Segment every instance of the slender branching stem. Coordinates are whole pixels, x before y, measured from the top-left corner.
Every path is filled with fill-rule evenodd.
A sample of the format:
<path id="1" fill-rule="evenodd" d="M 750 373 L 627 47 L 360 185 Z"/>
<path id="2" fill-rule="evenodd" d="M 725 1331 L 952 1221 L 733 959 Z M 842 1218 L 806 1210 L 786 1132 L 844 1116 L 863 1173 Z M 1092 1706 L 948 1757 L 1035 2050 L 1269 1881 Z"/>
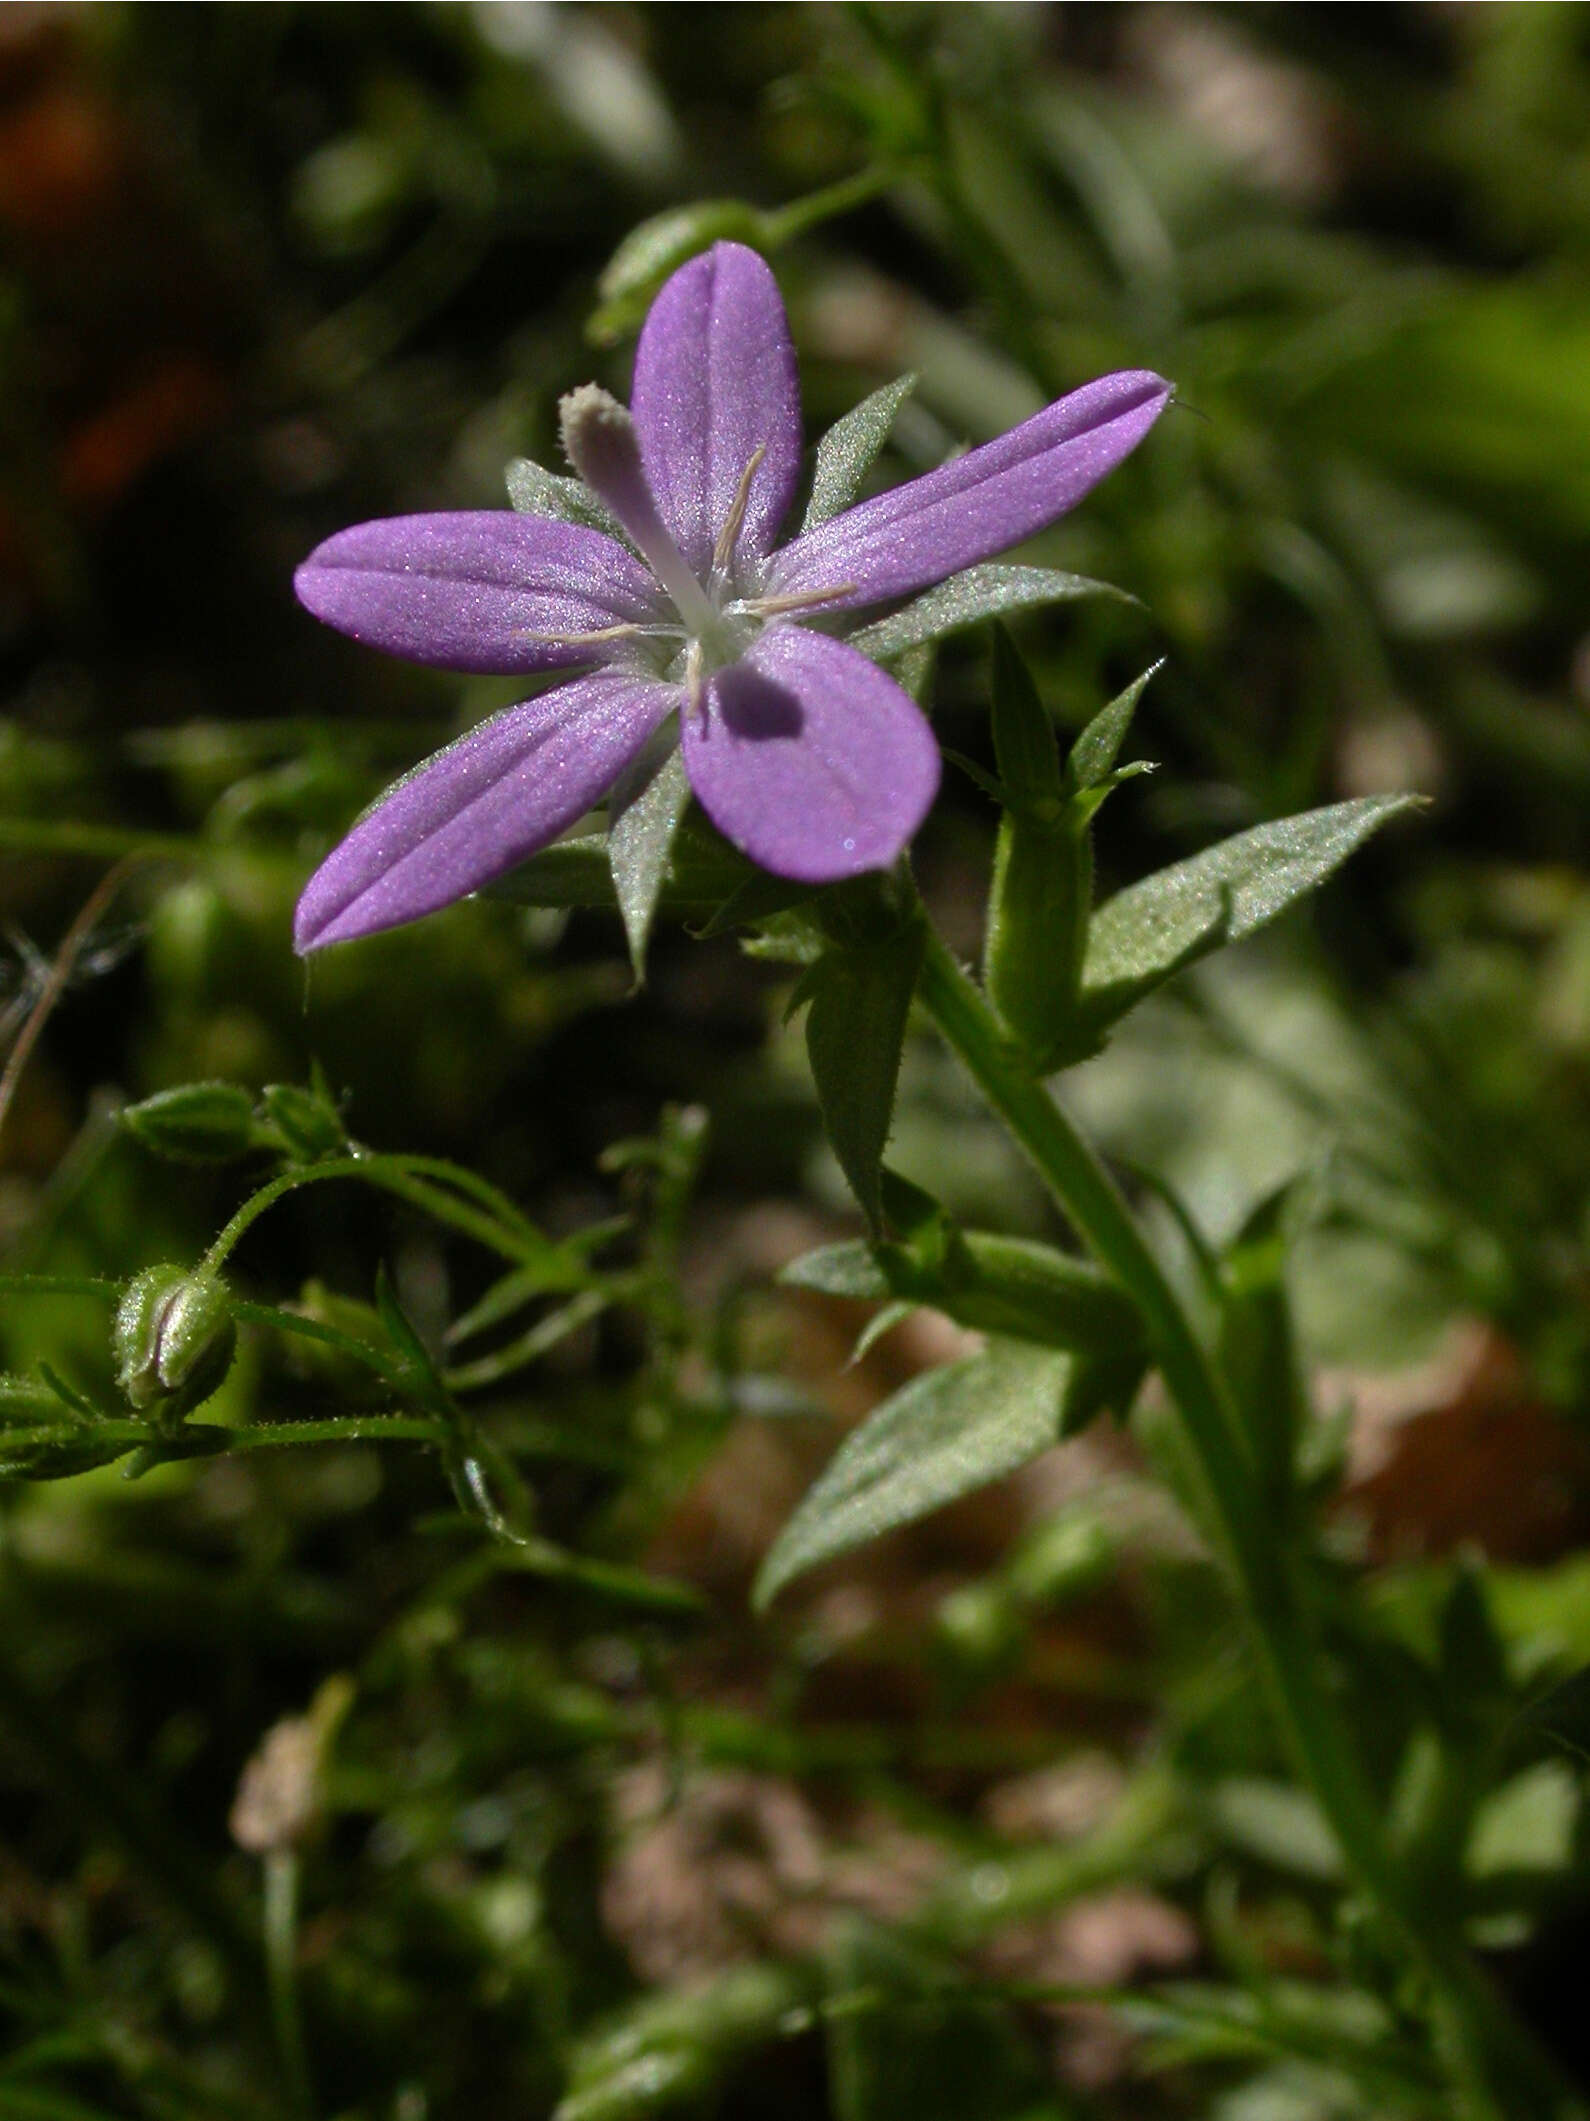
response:
<path id="1" fill-rule="evenodd" d="M 1426 1988 L 1466 2116 L 1482 2121 L 1584 2121 L 1586 2110 L 1452 1935 L 1426 1911 L 1385 1836 L 1382 1808 L 1330 1683 L 1301 1568 L 1265 1509 L 1227 1385 L 1107 1169 L 1003 1031 L 993 1011 L 935 934 L 927 944 L 920 991 L 923 1003 L 993 1110 L 1025 1153 L 1088 1248 L 1136 1300 L 1152 1340 L 1177 1423 L 1204 1528 L 1233 1582 L 1280 1733 L 1333 1831 L 1353 1880 Z"/>

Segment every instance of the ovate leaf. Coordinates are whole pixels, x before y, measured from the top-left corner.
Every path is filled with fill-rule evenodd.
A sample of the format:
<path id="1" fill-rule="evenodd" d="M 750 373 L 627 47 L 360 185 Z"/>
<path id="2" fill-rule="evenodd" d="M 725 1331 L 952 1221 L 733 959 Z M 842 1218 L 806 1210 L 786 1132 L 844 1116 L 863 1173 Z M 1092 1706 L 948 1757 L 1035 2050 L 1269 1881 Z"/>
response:
<path id="1" fill-rule="evenodd" d="M 861 1427 L 849 1436 L 791 1517 L 765 1560 L 754 1594 L 762 1607 L 796 1576 L 1013 1472 L 1057 1441 L 1070 1358 L 1017 1343 L 995 1342 L 985 1353 L 920 1376 L 884 1403 Z"/>
<path id="2" fill-rule="evenodd" d="M 851 644 L 876 661 L 891 658 L 910 648 L 999 615 L 1055 603 L 1103 596 L 1132 603 L 1129 593 L 1094 579 L 1046 568 L 992 563 L 970 567 L 924 593 L 895 613 L 866 626 L 849 636 Z"/>
<path id="3" fill-rule="evenodd" d="M 901 405 L 915 387 L 916 376 L 907 374 L 871 394 L 830 428 L 818 444 L 811 495 L 802 524 L 803 533 L 825 522 L 849 508 L 859 496 L 868 471 L 884 445 Z"/>
<path id="4" fill-rule="evenodd" d="M 1407 794 L 1362 797 L 1252 828 L 1119 892 L 1096 911 L 1091 923 L 1083 978 L 1083 1006 L 1090 1023 L 1102 1027 L 1194 957 L 1258 930 L 1324 881 L 1357 848 L 1391 818 L 1419 806 L 1421 799 Z"/>

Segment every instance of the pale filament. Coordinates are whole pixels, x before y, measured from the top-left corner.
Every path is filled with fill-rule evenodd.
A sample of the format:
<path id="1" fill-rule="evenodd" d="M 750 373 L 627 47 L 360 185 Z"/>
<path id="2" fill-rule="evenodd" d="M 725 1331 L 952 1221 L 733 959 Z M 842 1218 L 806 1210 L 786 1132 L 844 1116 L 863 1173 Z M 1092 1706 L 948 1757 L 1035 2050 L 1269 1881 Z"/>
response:
<path id="1" fill-rule="evenodd" d="M 766 445 L 758 445 L 742 472 L 733 502 L 716 541 L 712 559 L 712 574 L 715 580 L 721 580 L 728 572 L 737 540 L 746 514 L 751 486 L 755 475 L 766 454 Z"/>
<path id="2" fill-rule="evenodd" d="M 572 633 L 524 628 L 512 628 L 515 637 L 532 641 L 572 647 L 599 646 L 615 640 L 668 633 L 673 630 L 665 627 L 646 626 L 633 622 L 620 622 L 608 627 L 581 633 Z"/>
<path id="3" fill-rule="evenodd" d="M 855 593 L 860 586 L 853 581 L 813 590 L 746 599 L 730 607 L 734 612 L 756 617 L 767 617 L 802 609 L 812 608 Z"/>

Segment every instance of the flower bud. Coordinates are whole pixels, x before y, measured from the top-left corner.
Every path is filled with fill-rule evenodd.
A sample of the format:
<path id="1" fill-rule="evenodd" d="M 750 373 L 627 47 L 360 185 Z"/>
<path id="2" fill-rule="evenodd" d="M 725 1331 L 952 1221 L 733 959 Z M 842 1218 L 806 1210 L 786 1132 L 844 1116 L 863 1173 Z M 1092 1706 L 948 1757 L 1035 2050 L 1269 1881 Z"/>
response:
<path id="1" fill-rule="evenodd" d="M 256 1136 L 251 1095 L 240 1086 L 221 1082 L 183 1084 L 124 1109 L 120 1122 L 143 1146 L 168 1159 L 193 1163 L 221 1163 L 243 1156 L 255 1145 Z"/>
<path id="2" fill-rule="evenodd" d="M 274 1126 L 290 1156 L 297 1162 L 310 1163 L 344 1152 L 348 1143 L 341 1117 L 329 1099 L 295 1084 L 268 1084 L 261 1095 L 261 1108 L 266 1119 Z"/>
<path id="3" fill-rule="evenodd" d="M 204 1401 L 219 1387 L 231 1364 L 237 1338 L 227 1286 L 218 1275 L 167 1264 L 145 1270 L 128 1284 L 118 1309 L 112 1338 L 119 1386 L 133 1407 L 179 1418 Z"/>
<path id="4" fill-rule="evenodd" d="M 757 247 L 764 235 L 764 218 L 754 206 L 733 198 L 703 200 L 668 209 L 639 224 L 625 236 L 602 273 L 597 287 L 602 303 L 588 327 L 597 344 L 611 344 L 635 327 L 664 278 L 717 241 L 727 239 Z"/>

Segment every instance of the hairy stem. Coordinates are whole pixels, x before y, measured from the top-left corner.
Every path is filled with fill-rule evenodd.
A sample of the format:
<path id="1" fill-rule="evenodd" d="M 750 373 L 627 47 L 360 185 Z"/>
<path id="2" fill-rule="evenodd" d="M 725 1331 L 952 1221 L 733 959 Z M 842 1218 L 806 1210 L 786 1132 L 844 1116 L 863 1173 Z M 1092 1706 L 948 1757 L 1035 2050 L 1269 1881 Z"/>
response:
<path id="1" fill-rule="evenodd" d="M 1482 2121 L 1583 2121 L 1587 2111 L 1476 1968 L 1459 1941 L 1430 1919 L 1382 1831 L 1383 1809 L 1326 1678 L 1326 1666 L 1295 1557 L 1274 1534 L 1224 1381 L 1106 1168 L 1004 1034 L 991 1009 L 935 934 L 924 959 L 920 997 L 987 1101 L 1024 1151 L 1083 1240 L 1135 1299 L 1150 1333 L 1197 1488 L 1201 1516 L 1236 1588 L 1279 1729 L 1336 1837 L 1347 1867 L 1403 1953 L 1425 1980 L 1465 2113 Z"/>

